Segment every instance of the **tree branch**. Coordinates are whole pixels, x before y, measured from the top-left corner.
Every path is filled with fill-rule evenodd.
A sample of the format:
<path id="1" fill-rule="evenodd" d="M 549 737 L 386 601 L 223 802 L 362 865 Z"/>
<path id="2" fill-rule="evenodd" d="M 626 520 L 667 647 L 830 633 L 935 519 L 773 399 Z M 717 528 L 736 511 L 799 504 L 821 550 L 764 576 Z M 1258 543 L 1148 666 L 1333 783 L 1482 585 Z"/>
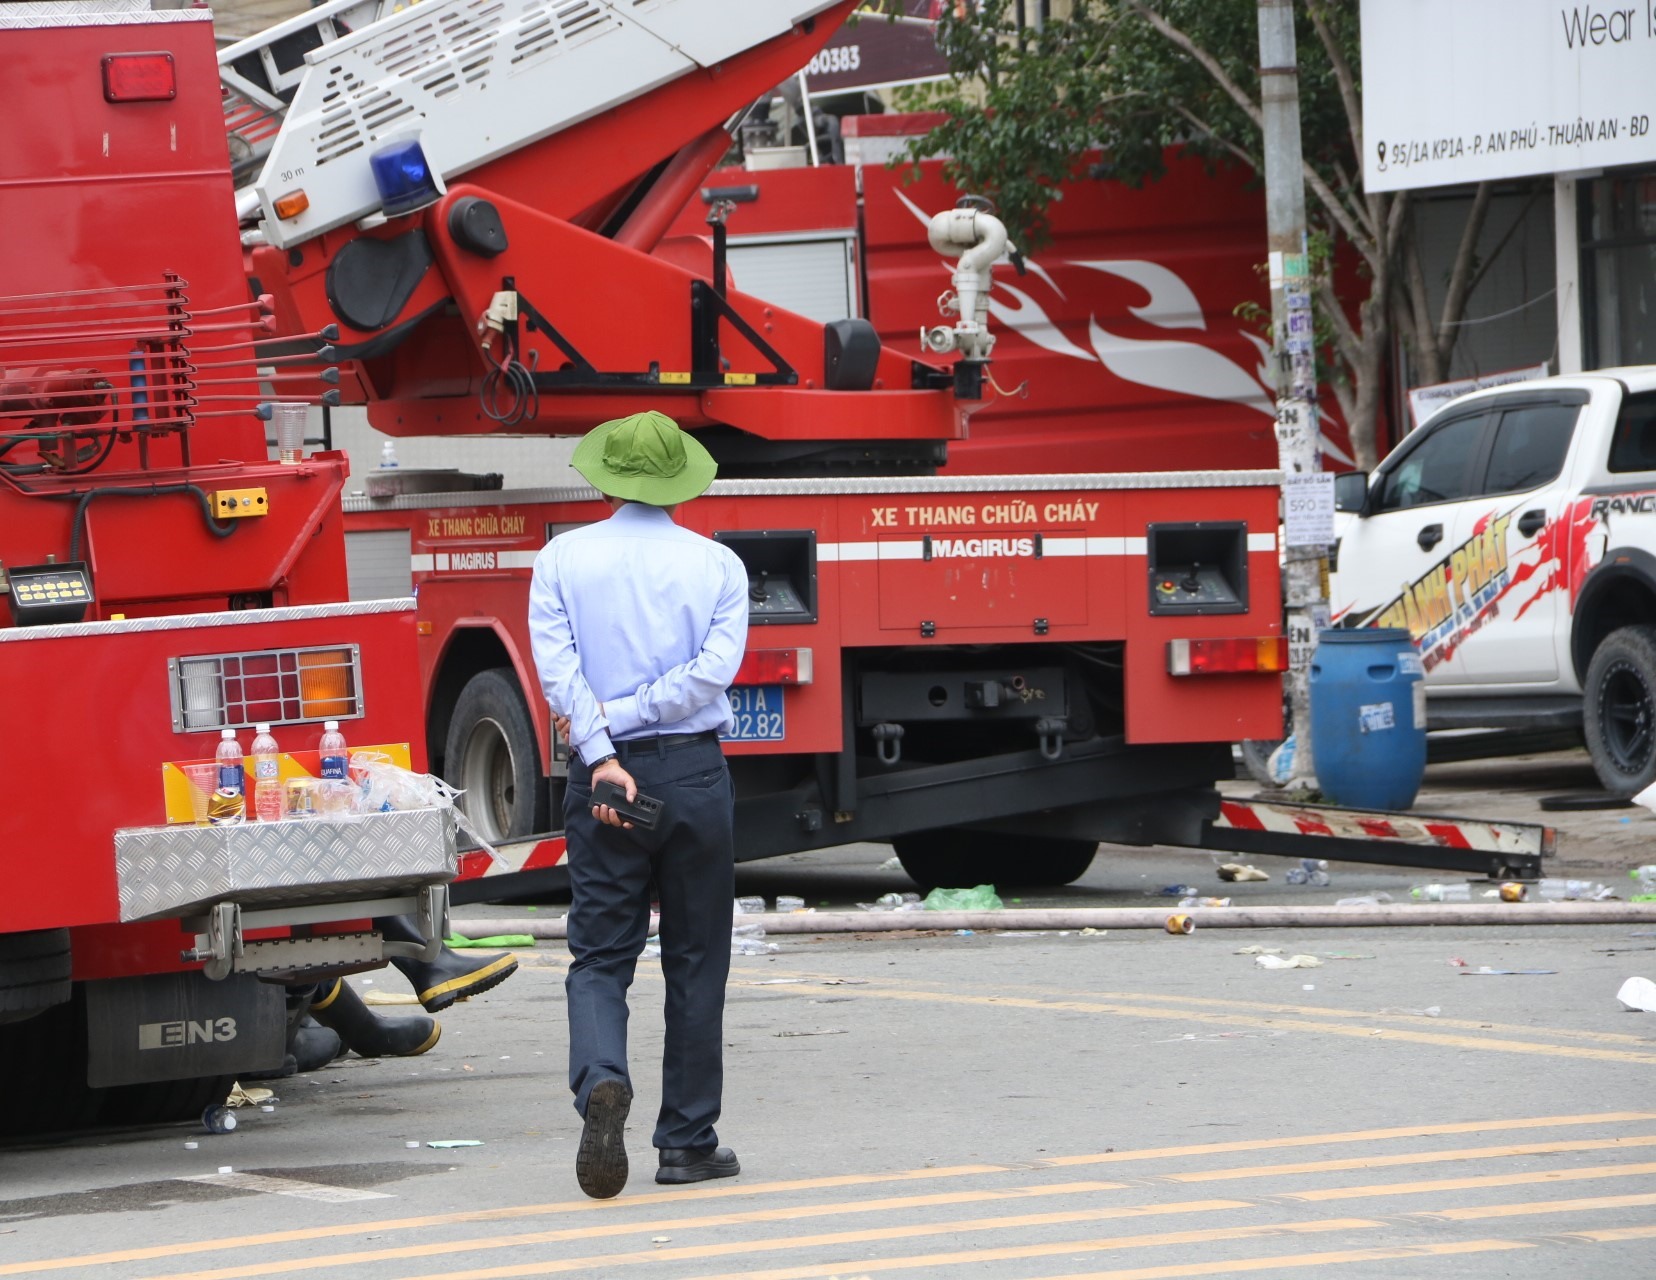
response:
<path id="1" fill-rule="evenodd" d="M 1543 188 L 1538 185 L 1531 188 L 1529 197 L 1490 253 L 1482 257 L 1473 276 L 1468 289 L 1468 297 L 1475 293 L 1482 280 L 1519 229 L 1525 225 L 1529 212 L 1542 196 Z"/>
<path id="2" fill-rule="evenodd" d="M 1218 86 L 1226 93 L 1257 127 L 1263 130 L 1263 114 L 1261 108 L 1226 72 L 1217 60 L 1181 30 L 1175 27 L 1162 16 L 1136 0 L 1128 0 L 1127 7 L 1170 42 L 1183 51 L 1205 69 Z"/>
<path id="3" fill-rule="evenodd" d="M 1327 24 L 1320 6 L 1312 4 L 1309 8 L 1310 18 L 1328 56 L 1345 110 L 1353 148 L 1359 164 L 1363 162 L 1364 152 L 1361 106 L 1352 69 L 1331 29 Z"/>
<path id="4" fill-rule="evenodd" d="M 1182 105 L 1175 105 L 1176 112 L 1183 118 L 1254 171 L 1258 172 L 1261 167 L 1259 158 L 1250 154 L 1241 146 L 1222 136 L 1207 123 Z"/>
<path id="5" fill-rule="evenodd" d="M 1410 328 L 1409 336 L 1411 349 L 1420 366 L 1415 372 L 1423 385 L 1444 381 L 1437 346 L 1432 335 L 1426 282 L 1418 242 L 1418 234 L 1411 235 L 1404 248 L 1403 265 L 1404 280 L 1400 282 L 1406 293 L 1409 304 Z"/>
<path id="6" fill-rule="evenodd" d="M 1492 193 L 1492 184 L 1486 180 L 1478 185 L 1456 252 L 1434 341 L 1440 363 L 1446 370 L 1459 331 L 1454 322 L 1461 318 L 1469 295 L 1477 244 L 1485 222 Z"/>

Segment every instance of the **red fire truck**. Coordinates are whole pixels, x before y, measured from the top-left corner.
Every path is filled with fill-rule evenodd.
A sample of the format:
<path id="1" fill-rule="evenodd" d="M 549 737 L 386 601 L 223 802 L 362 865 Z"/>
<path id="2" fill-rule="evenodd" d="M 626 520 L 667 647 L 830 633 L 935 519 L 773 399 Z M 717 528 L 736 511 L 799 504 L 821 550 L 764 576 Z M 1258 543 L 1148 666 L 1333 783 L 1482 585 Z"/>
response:
<path id="1" fill-rule="evenodd" d="M 260 407 L 273 399 L 313 402 L 329 389 L 315 366 L 291 384 L 269 346 L 268 302 L 249 298 L 237 235 L 209 14 L 116 1 L 96 4 L 0 4 L 0 42 L 9 69 L 0 96 L 7 137 L 0 149 L 0 621 L 0 778 L 6 881 L 0 900 L 0 1134 L 185 1117 L 222 1098 L 237 1073 L 281 1065 L 287 1029 L 282 983 L 381 965 L 396 950 L 360 922 L 399 911 L 424 915 L 428 956 L 453 861 L 452 819 L 433 809 L 349 822 L 194 825 L 181 764 L 212 758 L 226 727 L 247 746 L 254 722 L 270 722 L 291 773 L 311 762 L 324 719 L 338 719 L 358 745 L 411 743 L 415 766 L 424 765 L 412 600 L 349 603 L 339 498 L 348 464 L 340 453 L 270 462 Z M 168 827 L 169 797 L 185 796 L 186 822 Z"/>
<path id="2" fill-rule="evenodd" d="M 974 411 L 1022 375 L 989 362 L 992 313 L 1036 314 L 1031 287 L 988 278 L 1005 244 L 981 208 L 930 213 L 892 184 L 883 218 L 924 220 L 929 251 L 888 254 L 884 279 L 915 278 L 879 325 L 924 332 L 900 348 L 863 316 L 808 317 L 733 287 L 728 274 L 735 229 L 758 208 L 736 173 L 711 177 L 748 105 L 815 56 L 852 7 L 849 0 L 681 0 L 637 6 L 524 4 L 487 10 L 443 0 L 406 8 L 337 0 L 221 52 L 228 125 L 246 182 L 238 197 L 254 291 L 273 294 L 278 327 L 296 338 L 336 324 L 342 395 L 390 435 L 572 434 L 647 403 L 701 434 L 726 476 L 679 518 L 731 546 L 750 569 L 750 651 L 731 693 L 740 857 L 747 859 L 856 840 L 891 840 L 916 880 L 1070 881 L 1087 867 L 1100 840 L 1193 842 L 1231 765 L 1229 742 L 1280 732 L 1281 635 L 1274 471 L 1210 469 L 1191 428 L 1158 452 L 1145 436 L 1087 462 L 1022 474 L 935 474 L 975 431 Z M 554 829 L 564 769 L 532 666 L 524 619 L 531 561 L 550 536 L 604 515 L 595 494 L 558 476 L 527 492 L 450 471 L 401 473 L 345 506 L 354 597 L 417 594 L 427 745 L 482 827 L 504 842 L 513 882 L 473 878 L 455 888 L 478 898 L 557 881 L 563 846 Z M 1165 276 L 1122 258 L 1094 273 L 1151 290 L 1141 318 L 1153 328 L 1203 325 Z M 862 226 L 850 168 L 802 196 L 838 231 Z M 1219 460 L 1266 464 L 1269 417 L 1237 390 L 1252 437 Z M 1024 327 L 1039 356 L 1069 339 L 1035 322 Z M 1239 335 L 1227 360 L 1241 379 L 1259 352 Z M 1141 388 L 1175 375 L 1133 351 Z M 1117 347 L 1100 326 L 1092 359 L 1115 369 Z M 1058 428 L 1043 437 L 1048 457 L 1079 436 Z M 955 272 L 940 326 L 941 257 Z M 869 205 L 867 262 L 878 235 Z"/>

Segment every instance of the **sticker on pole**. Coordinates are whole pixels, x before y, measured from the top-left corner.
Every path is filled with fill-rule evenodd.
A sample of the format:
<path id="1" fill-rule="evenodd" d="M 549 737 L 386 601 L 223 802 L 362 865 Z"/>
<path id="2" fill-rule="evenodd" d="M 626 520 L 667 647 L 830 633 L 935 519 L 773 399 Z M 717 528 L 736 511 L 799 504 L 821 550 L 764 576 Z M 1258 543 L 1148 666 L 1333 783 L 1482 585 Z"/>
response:
<path id="1" fill-rule="evenodd" d="M 1365 734 L 1390 730 L 1395 727 L 1394 705 L 1390 702 L 1364 705 L 1359 708 L 1359 724 L 1361 732 Z"/>
<path id="2" fill-rule="evenodd" d="M 1298 474 L 1285 474 L 1282 480 L 1283 505 L 1286 545 L 1292 547 L 1325 546 L 1334 542 L 1334 475 L 1326 471 Z"/>

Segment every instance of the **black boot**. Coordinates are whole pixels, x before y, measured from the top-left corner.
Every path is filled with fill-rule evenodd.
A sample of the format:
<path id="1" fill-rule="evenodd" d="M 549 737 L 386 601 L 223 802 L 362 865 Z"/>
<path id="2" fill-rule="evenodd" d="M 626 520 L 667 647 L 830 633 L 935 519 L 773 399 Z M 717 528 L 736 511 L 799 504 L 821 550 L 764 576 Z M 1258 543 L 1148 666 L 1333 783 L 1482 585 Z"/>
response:
<path id="1" fill-rule="evenodd" d="M 437 960 L 429 962 L 403 957 L 393 957 L 392 962 L 412 985 L 423 1007 L 430 1012 L 438 1012 L 457 1002 L 491 989 L 515 972 L 518 962 L 511 954 L 464 955 L 444 946 Z M 419 943 L 422 939 L 414 920 L 406 915 L 377 918 L 375 925 L 387 940 Z"/>
<path id="2" fill-rule="evenodd" d="M 346 1046 L 337 1032 L 322 1025 L 307 1013 L 289 1036 L 288 1052 L 294 1057 L 297 1071 L 301 1073 L 318 1070 L 346 1052 Z"/>
<path id="3" fill-rule="evenodd" d="M 363 1057 L 411 1056 L 425 1053 L 437 1043 L 441 1033 L 440 1025 L 433 1019 L 422 1015 L 392 1018 L 382 1017 L 364 1003 L 354 989 L 340 979 L 321 984 L 310 1011 L 320 1023 L 336 1032 L 345 1045 Z"/>
<path id="4" fill-rule="evenodd" d="M 239 1073 L 242 1080 L 280 1079 L 299 1073 L 317 1070 L 345 1052 L 345 1046 L 335 1032 L 322 1026 L 309 1016 L 311 1001 L 316 989 L 312 983 L 301 987 L 288 987 L 286 993 L 287 1026 L 284 1060 L 280 1066 L 269 1070 Z"/>

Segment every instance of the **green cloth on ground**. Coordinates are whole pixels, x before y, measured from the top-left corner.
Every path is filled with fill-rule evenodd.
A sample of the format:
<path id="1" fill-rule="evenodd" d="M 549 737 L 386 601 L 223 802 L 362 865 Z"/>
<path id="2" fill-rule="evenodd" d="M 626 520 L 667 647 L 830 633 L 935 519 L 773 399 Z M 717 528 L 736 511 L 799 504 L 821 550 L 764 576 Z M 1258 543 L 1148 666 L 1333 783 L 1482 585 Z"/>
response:
<path id="1" fill-rule="evenodd" d="M 505 949 L 534 948 L 536 941 L 531 935 L 521 934 L 501 935 L 477 939 L 469 939 L 457 933 L 443 940 L 446 946 L 453 949 L 479 948 L 490 949 Z"/>

